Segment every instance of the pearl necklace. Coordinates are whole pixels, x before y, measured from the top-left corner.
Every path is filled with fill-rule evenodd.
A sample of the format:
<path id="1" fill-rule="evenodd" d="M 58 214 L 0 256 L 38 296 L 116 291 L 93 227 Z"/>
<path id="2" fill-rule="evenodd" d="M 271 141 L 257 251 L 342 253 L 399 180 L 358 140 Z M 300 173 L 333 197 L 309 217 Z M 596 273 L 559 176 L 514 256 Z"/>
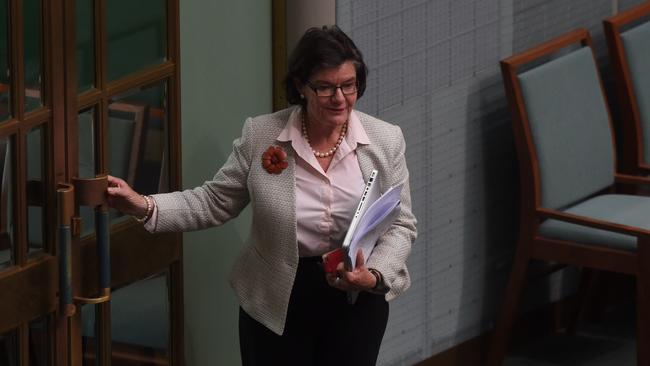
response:
<path id="1" fill-rule="evenodd" d="M 304 114 L 302 114 L 302 132 L 303 136 L 307 142 L 314 155 L 318 158 L 323 158 L 331 156 L 335 153 L 345 137 L 347 130 L 347 122 L 342 126 L 341 133 L 336 143 L 333 147 L 329 149 L 325 152 L 320 152 L 313 149 L 310 142 L 308 135 L 307 130 Z"/>

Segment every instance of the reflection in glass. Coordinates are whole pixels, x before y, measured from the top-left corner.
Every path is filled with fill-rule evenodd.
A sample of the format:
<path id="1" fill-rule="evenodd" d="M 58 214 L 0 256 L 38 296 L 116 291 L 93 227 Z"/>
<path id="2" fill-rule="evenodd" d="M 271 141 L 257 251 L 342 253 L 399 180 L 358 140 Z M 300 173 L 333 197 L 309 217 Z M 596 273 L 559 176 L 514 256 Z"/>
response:
<path id="1" fill-rule="evenodd" d="M 91 107 L 80 112 L 78 116 L 78 141 L 79 145 L 78 158 L 79 167 L 78 175 L 82 178 L 91 178 L 95 176 L 95 108 Z"/>
<path id="2" fill-rule="evenodd" d="M 95 108 L 91 107 L 80 112 L 78 116 L 78 176 L 81 178 L 90 178 L 95 177 L 96 173 L 95 166 L 95 113 Z M 85 206 L 80 206 L 80 214 L 82 221 L 81 236 L 91 235 L 94 231 L 94 216 L 93 209 Z"/>
<path id="3" fill-rule="evenodd" d="M 161 83 L 141 89 L 136 89 L 115 97 L 109 105 L 108 142 L 108 160 L 109 174 L 122 178 L 138 192 L 142 194 L 150 194 L 168 191 L 167 154 L 167 137 L 166 82 Z M 114 212 L 113 217 L 120 216 Z"/>
<path id="4" fill-rule="evenodd" d="M 112 291 L 111 310 L 112 366 L 137 364 L 142 365 L 169 365 L 169 358 L 170 310 L 168 280 L 167 274 L 163 273 Z M 95 319 L 95 308 L 91 306 L 83 306 L 82 315 L 84 343 L 89 345 L 84 357 L 85 363 L 90 365 L 95 353 L 90 351 L 94 342 L 93 338 L 95 334 L 92 327 Z"/>
<path id="5" fill-rule="evenodd" d="M 95 69 L 94 64 L 94 20 L 93 15 L 94 11 L 93 4 L 94 0 L 76 0 L 76 11 L 75 15 L 76 23 L 76 58 L 78 93 L 88 90 L 94 86 L 94 73 Z"/>
<path id="6" fill-rule="evenodd" d="M 13 180 L 13 160 L 12 156 L 13 150 L 12 144 L 13 139 L 5 137 L 0 139 L 0 270 L 10 266 L 14 263 L 13 257 L 14 229 L 13 200 Z"/>
<path id="7" fill-rule="evenodd" d="M 9 70 L 9 62 L 10 58 L 9 51 L 9 32 L 8 9 L 8 0 L 0 0 L 0 122 L 8 119 L 11 115 L 10 104 L 11 99 L 10 90 L 10 86 L 11 82 Z"/>
<path id="8" fill-rule="evenodd" d="M 42 90 L 41 85 L 42 59 L 41 55 L 42 43 L 42 31 L 41 0 L 23 0 L 24 28 L 24 72 L 25 94 L 25 111 L 27 112 L 36 109 L 42 105 Z"/>
<path id="9" fill-rule="evenodd" d="M 166 15 L 167 0 L 111 0 L 106 3 L 107 11 L 108 55 L 108 79 L 112 81 L 124 76 L 138 71 L 149 66 L 159 64 L 166 59 L 166 28 Z"/>
<path id="10" fill-rule="evenodd" d="M 47 318 L 43 317 L 32 321 L 29 325 L 29 357 L 30 359 L 29 366 L 48 366 L 48 361 L 49 350 L 48 343 L 48 333 Z"/>
<path id="11" fill-rule="evenodd" d="M 0 366 L 18 366 L 18 359 L 17 336 L 16 331 L 12 331 L 4 334 L 0 334 Z"/>
<path id="12" fill-rule="evenodd" d="M 27 196 L 28 206 L 27 210 L 28 218 L 27 223 L 29 248 L 28 249 L 30 256 L 43 250 L 44 237 L 43 233 L 44 195 L 43 172 L 43 155 L 44 151 L 43 146 L 44 141 L 42 128 L 38 127 L 31 130 L 27 136 Z"/>

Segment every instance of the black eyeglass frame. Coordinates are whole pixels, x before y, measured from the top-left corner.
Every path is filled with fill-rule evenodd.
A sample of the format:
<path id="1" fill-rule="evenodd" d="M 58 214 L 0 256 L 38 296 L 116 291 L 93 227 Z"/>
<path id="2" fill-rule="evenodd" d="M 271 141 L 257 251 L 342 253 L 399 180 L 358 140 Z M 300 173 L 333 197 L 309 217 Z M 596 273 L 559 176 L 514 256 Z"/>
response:
<path id="1" fill-rule="evenodd" d="M 335 85 L 316 85 L 310 82 L 311 81 L 306 81 L 306 85 L 319 97 L 332 97 L 336 95 L 336 90 L 340 89 L 343 95 L 352 95 L 358 92 L 358 81 L 355 80 L 354 82 L 350 83 Z M 343 87 L 351 87 L 353 86 L 355 90 L 346 92 Z M 329 94 L 321 94 L 324 92 Z M 319 89 L 321 90 L 319 93 Z"/>

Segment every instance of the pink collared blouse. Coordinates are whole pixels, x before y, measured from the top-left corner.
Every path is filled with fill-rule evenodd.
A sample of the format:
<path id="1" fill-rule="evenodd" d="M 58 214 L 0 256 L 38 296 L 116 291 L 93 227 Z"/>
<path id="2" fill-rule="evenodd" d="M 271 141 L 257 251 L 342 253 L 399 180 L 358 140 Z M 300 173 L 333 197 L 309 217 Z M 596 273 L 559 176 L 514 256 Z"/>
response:
<path id="1" fill-rule="evenodd" d="M 351 220 L 364 188 L 364 181 L 355 150 L 359 144 L 370 144 L 369 139 L 359 119 L 353 111 L 349 117 L 347 135 L 335 153 L 327 171 L 323 170 L 301 132 L 301 108 L 296 108 L 290 116 L 285 128 L 278 137 L 277 141 L 291 141 L 292 147 L 296 151 L 295 186 L 298 249 L 300 257 L 317 256 L 341 246 Z"/>

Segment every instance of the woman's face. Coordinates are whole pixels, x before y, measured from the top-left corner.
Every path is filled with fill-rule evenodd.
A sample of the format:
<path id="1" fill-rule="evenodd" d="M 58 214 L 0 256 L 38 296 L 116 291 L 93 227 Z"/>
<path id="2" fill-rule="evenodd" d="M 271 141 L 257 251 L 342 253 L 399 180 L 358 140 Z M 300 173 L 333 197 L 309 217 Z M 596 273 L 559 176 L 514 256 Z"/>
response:
<path id="1" fill-rule="evenodd" d="M 307 83 L 300 88 L 301 93 L 304 95 L 307 101 L 307 107 L 308 121 L 311 123 L 318 123 L 327 125 L 333 127 L 337 127 L 346 123 L 357 99 L 357 92 L 355 91 L 350 93 L 350 90 L 355 90 L 356 82 L 356 70 L 352 61 L 347 61 L 336 67 L 323 69 L 314 73 L 309 79 Z M 330 96 L 318 96 L 314 88 L 322 90 L 321 92 L 329 87 L 336 87 L 341 86 L 334 90 L 334 95 Z"/>

